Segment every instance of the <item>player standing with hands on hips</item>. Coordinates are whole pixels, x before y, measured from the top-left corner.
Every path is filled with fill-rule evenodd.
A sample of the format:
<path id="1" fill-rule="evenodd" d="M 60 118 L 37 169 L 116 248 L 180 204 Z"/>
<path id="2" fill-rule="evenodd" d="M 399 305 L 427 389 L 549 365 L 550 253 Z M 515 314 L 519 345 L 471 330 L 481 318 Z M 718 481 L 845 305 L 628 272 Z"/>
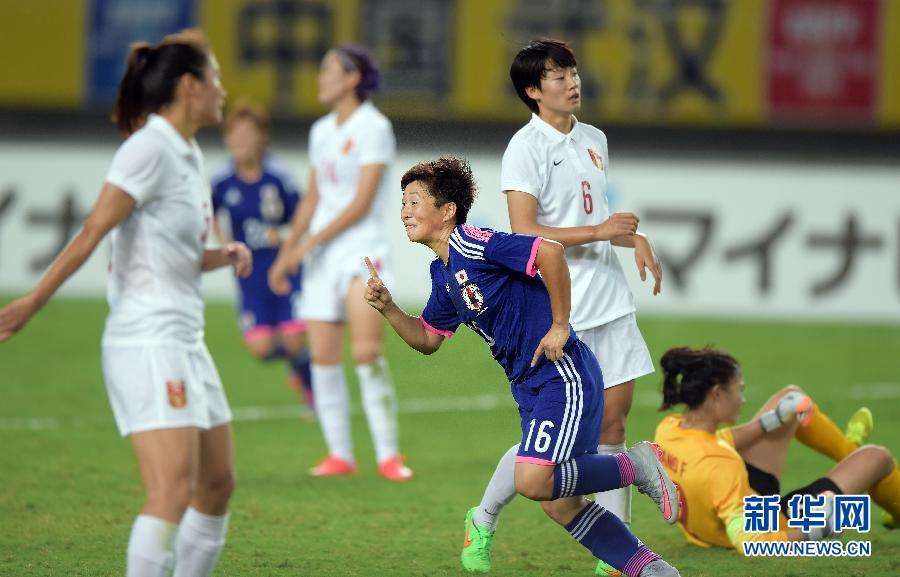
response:
<path id="1" fill-rule="evenodd" d="M 543 237 L 563 244 L 571 273 L 572 313 L 571 323 L 581 341 L 593 352 L 602 368 L 604 388 L 604 412 L 598 452 L 605 455 L 625 451 L 625 421 L 631 406 L 635 380 L 654 371 L 651 356 L 636 323 L 634 302 L 621 266 L 611 246 L 631 247 L 642 280 L 646 280 L 648 269 L 654 278 L 653 295 L 660 293 L 662 277 L 660 263 L 647 237 L 637 231 L 639 218 L 631 213 L 610 214 L 606 192 L 609 157 L 605 134 L 593 126 L 579 122 L 574 115 L 581 107 L 581 83 L 574 54 L 564 42 L 538 39 L 519 51 L 511 65 L 510 77 L 518 95 L 532 112 L 531 120 L 513 136 L 503 156 L 501 167 L 501 188 L 506 195 L 512 232 Z M 461 554 L 462 565 L 468 571 L 487 572 L 491 566 L 491 543 L 502 508 L 515 496 L 513 477 L 517 447 L 513 446 L 501 459 L 479 505 L 468 511 L 465 524 L 468 536 Z M 631 487 L 596 494 L 596 502 L 628 524 L 631 519 Z M 615 573 L 601 563 L 597 566 L 597 574 Z"/>
<path id="2" fill-rule="evenodd" d="M 251 273 L 251 252 L 239 241 L 214 250 L 205 249 L 211 221 L 210 190 L 200 150 L 194 138 L 199 128 L 220 123 L 225 93 L 220 82 L 218 65 L 201 32 L 193 30 L 166 37 L 159 45 L 135 44 L 131 50 L 114 109 L 114 119 L 126 139 L 116 152 L 97 201 L 79 233 L 59 255 L 31 293 L 0 310 L 0 341 L 10 338 L 28 322 L 110 233 L 109 312 L 102 341 L 102 367 L 110 402 L 120 434 L 131 437 L 147 499 L 133 525 L 127 551 L 127 577 L 165 577 L 193 577 L 210 575 L 222 550 L 228 523 L 228 503 L 235 484 L 231 413 L 219 376 L 203 340 L 204 320 L 200 273 L 231 265 L 241 278 Z"/>
<path id="3" fill-rule="evenodd" d="M 413 473 L 405 464 L 399 450 L 396 397 L 383 351 L 383 322 L 362 300 L 366 271 L 362 262 L 367 250 L 384 273 L 388 274 L 388 242 L 382 230 L 388 192 L 387 174 L 397 149 L 390 121 L 368 100 L 379 84 L 379 73 L 369 54 L 359 46 L 346 44 L 329 50 L 321 62 L 318 79 L 319 101 L 333 110 L 313 124 L 309 138 L 310 173 L 307 191 L 293 219 L 291 231 L 269 273 L 269 283 L 276 294 L 287 294 L 291 288 L 289 277 L 304 262 L 304 286 L 300 299 L 300 316 L 307 324 L 312 361 L 312 379 L 317 415 L 329 453 L 309 474 L 324 477 L 353 474 L 357 469 L 351 438 L 349 397 L 342 364 L 343 337 L 345 325 L 350 327 L 350 346 L 360 386 L 363 405 L 375 448 L 379 474 L 392 481 L 411 480 Z"/>
<path id="4" fill-rule="evenodd" d="M 678 495 L 650 443 L 639 443 L 622 453 L 598 455 L 596 451 L 603 410 L 603 381 L 596 358 L 577 337 L 569 322 L 571 300 L 569 272 L 562 245 L 539 237 L 498 232 L 464 224 L 477 192 L 471 170 L 466 162 L 452 157 L 416 164 L 400 179 L 403 190 L 401 216 L 408 238 L 431 249 L 436 255 L 430 266 L 432 293 L 420 318 L 400 310 L 372 263 L 367 261 L 370 275 L 364 297 L 411 348 L 432 355 L 463 323 L 483 338 L 506 374 L 521 417 L 522 440 L 515 456 L 514 480 L 516 492 L 541 503 L 543 510 L 595 556 L 630 577 L 677 576 L 678 572 L 634 536 L 619 518 L 581 496 L 634 484 L 655 501 L 668 524 L 676 521 L 679 510 Z"/>

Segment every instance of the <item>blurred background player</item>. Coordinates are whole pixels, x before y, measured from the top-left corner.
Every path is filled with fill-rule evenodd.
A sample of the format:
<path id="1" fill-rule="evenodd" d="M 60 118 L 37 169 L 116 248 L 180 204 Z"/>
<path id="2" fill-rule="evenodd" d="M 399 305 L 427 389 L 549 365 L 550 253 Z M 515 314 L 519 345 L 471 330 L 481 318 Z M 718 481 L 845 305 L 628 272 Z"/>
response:
<path id="1" fill-rule="evenodd" d="M 290 276 L 291 289 L 288 295 L 276 295 L 268 285 L 268 272 L 277 255 L 280 244 L 279 228 L 290 221 L 301 198 L 293 178 L 268 152 L 270 119 L 264 108 L 247 100 L 240 100 L 230 109 L 225 119 L 224 128 L 225 143 L 231 155 L 231 162 L 212 177 L 213 194 L 214 232 L 219 239 L 228 238 L 245 243 L 253 253 L 253 273 L 247 278 L 238 278 L 239 298 L 238 315 L 246 346 L 258 360 L 286 359 L 291 370 L 291 383 L 303 396 L 309 408 L 313 406 L 309 355 L 304 334 L 305 324 L 297 318 L 292 304 L 300 293 L 300 273 Z"/>
<path id="2" fill-rule="evenodd" d="M 404 482 L 413 476 L 399 452 L 396 396 L 383 352 L 383 324 L 379 315 L 362 301 L 367 273 L 362 260 L 368 253 L 383 274 L 387 274 L 388 244 L 384 228 L 388 187 L 387 173 L 397 151 L 391 123 L 368 99 L 379 83 L 379 73 L 369 54 L 357 45 L 341 45 L 327 52 L 320 65 L 318 80 L 318 100 L 332 111 L 313 124 L 309 139 L 310 173 L 307 191 L 293 219 L 291 232 L 270 272 L 270 283 L 276 294 L 287 294 L 291 289 L 290 277 L 305 259 L 304 288 L 300 298 L 300 317 L 307 322 L 312 361 L 312 376 L 317 416 L 330 454 L 310 471 L 313 476 L 349 475 L 357 470 L 351 435 L 349 397 L 342 364 L 344 326 L 350 326 L 350 345 L 376 455 L 379 473 L 387 479 Z"/>
<path id="3" fill-rule="evenodd" d="M 852 417 L 846 433 L 842 432 L 799 387 L 789 385 L 771 397 L 748 423 L 719 429 L 721 425 L 734 425 L 744 402 L 744 381 L 740 365 L 726 352 L 708 348 L 696 349 L 682 347 L 669 349 L 660 360 L 664 376 L 662 411 L 683 403 L 688 407 L 686 413 L 666 416 L 657 427 L 655 439 L 663 453 L 662 460 L 672 478 L 680 486 L 685 514 L 678 520 L 686 539 L 696 545 L 742 548 L 742 542 L 750 540 L 799 540 L 826 537 L 830 531 L 819 529 L 807 534 L 787 525 L 788 504 L 792 495 L 845 494 L 871 493 L 872 499 L 896 519 L 900 510 L 900 476 L 891 453 L 885 447 L 864 444 L 872 428 L 871 413 L 864 407 Z M 750 495 L 777 495 L 781 493 L 780 478 L 785 465 L 788 446 L 793 438 L 838 463 L 824 476 L 781 497 L 782 513 L 778 533 L 744 533 L 744 497 Z"/>
<path id="4" fill-rule="evenodd" d="M 102 367 L 110 402 L 120 434 L 131 436 L 147 499 L 133 525 L 127 551 L 127 577 L 164 577 L 190 577 L 210 575 L 223 546 L 228 523 L 228 502 L 235 483 L 231 413 L 218 373 L 203 340 L 204 314 L 200 286 L 201 272 L 232 265 L 239 276 L 246 277 L 251 271 L 251 252 L 239 241 L 219 249 L 205 250 L 211 217 L 209 189 L 201 152 L 193 137 L 200 128 L 220 123 L 225 93 L 219 79 L 218 65 L 201 32 L 194 30 L 167 37 L 157 47 L 142 43 L 133 45 L 119 89 L 113 117 L 126 139 L 115 154 L 99 196 L 81 231 L 55 260 L 31 293 L 0 310 L 0 342 L 21 329 L 93 252 L 102 239 L 112 230 L 108 293 L 109 312 L 102 341 Z"/>
<path id="5" fill-rule="evenodd" d="M 553 40 L 536 40 L 518 52 L 510 68 L 510 77 L 519 97 L 532 112 L 531 120 L 513 136 L 504 154 L 501 166 L 501 188 L 506 195 L 512 232 L 544 237 L 565 245 L 572 283 L 572 327 L 597 358 L 603 371 L 604 409 L 598 452 L 613 454 L 625 451 L 625 421 L 631 406 L 635 380 L 654 371 L 649 351 L 636 323 L 634 302 L 623 271 L 612 246 L 633 248 L 635 261 L 643 281 L 649 268 L 654 278 L 653 294 L 660 293 L 662 276 L 659 260 L 646 236 L 636 232 L 639 220 L 633 213 L 610 213 L 607 192 L 608 151 L 606 135 L 595 127 L 577 121 L 574 114 L 581 107 L 581 83 L 574 54 L 565 43 Z M 471 571 L 489 571 L 491 543 L 501 509 L 515 496 L 513 473 L 516 446 L 503 455 L 480 503 L 469 512 L 468 533 L 476 537 L 467 540 L 461 555 L 463 567 Z M 630 524 L 631 495 L 630 486 L 596 495 L 596 502 Z M 605 571 L 601 563 L 597 573 Z"/>
<path id="6" fill-rule="evenodd" d="M 415 165 L 404 174 L 401 216 L 409 240 L 427 246 L 437 255 L 430 265 L 431 293 L 421 317 L 409 316 L 395 302 L 373 266 L 364 298 L 385 317 L 400 337 L 413 349 L 432 355 L 463 323 L 483 338 L 506 374 L 521 417 L 522 441 L 515 456 L 514 475 L 515 491 L 540 503 L 546 514 L 597 557 L 630 577 L 677 576 L 678 572 L 634 536 L 620 519 L 581 495 L 635 484 L 656 502 L 668 523 L 674 523 L 678 515 L 678 495 L 649 442 L 639 443 L 626 452 L 596 455 L 598 433 L 603 413 L 602 375 L 595 356 L 577 337 L 570 323 L 570 278 L 562 245 L 539 237 L 498 232 L 464 224 L 477 192 L 470 166 L 458 158 L 448 157 Z"/>

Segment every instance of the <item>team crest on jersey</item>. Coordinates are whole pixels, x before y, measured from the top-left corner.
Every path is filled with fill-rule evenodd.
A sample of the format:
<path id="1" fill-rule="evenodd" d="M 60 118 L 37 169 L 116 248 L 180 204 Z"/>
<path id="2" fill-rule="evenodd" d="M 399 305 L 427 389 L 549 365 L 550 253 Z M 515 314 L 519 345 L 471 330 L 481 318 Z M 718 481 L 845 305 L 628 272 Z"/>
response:
<path id="1" fill-rule="evenodd" d="M 226 193 L 224 197 L 225 204 L 231 206 L 235 206 L 240 204 L 242 200 L 242 195 L 239 189 L 235 188 L 229 188 Z"/>
<path id="2" fill-rule="evenodd" d="M 590 148 L 587 149 L 587 150 L 591 159 L 593 163 L 597 169 L 603 171 L 604 169 L 604 165 L 602 156 L 597 152 Z"/>
<path id="3" fill-rule="evenodd" d="M 187 403 L 186 394 L 185 380 L 177 379 L 166 380 L 166 386 L 169 404 L 174 408 L 179 409 L 185 407 Z"/>
<path id="4" fill-rule="evenodd" d="M 457 281 L 460 285 L 465 285 L 468 281 L 468 276 L 465 270 L 462 269 L 455 273 L 455 277 Z"/>
<path id="5" fill-rule="evenodd" d="M 462 287 L 461 292 L 462 297 L 465 303 L 470 310 L 477 311 L 481 310 L 484 303 L 484 298 L 479 288 L 473 283 L 468 283 Z"/>
<path id="6" fill-rule="evenodd" d="M 284 212 L 284 206 L 280 196 L 278 188 L 273 184 L 269 183 L 261 187 L 260 192 L 260 211 L 264 219 L 271 221 L 280 221 Z"/>
<path id="7" fill-rule="evenodd" d="M 353 148 L 354 143 L 352 139 L 348 139 L 345 143 L 342 149 L 342 154 L 345 155 L 349 154 Z"/>

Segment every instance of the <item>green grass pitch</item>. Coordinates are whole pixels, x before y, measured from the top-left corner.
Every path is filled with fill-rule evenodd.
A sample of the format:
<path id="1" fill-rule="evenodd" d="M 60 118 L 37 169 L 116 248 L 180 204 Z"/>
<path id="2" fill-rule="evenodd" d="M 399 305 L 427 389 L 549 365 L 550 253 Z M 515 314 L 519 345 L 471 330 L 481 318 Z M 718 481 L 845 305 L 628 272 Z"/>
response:
<path id="1" fill-rule="evenodd" d="M 387 353 L 402 404 L 401 447 L 417 477 L 409 484 L 393 484 L 378 477 L 352 371 L 348 372 L 356 409 L 353 424 L 360 474 L 339 480 L 310 479 L 305 471 L 325 453 L 318 426 L 292 416 L 298 399 L 285 383 L 284 366 L 257 364 L 242 348 L 230 305 L 212 303 L 208 308 L 207 340 L 240 420 L 235 423 L 238 479 L 227 545 L 215 574 L 219 576 L 357 575 L 423 576 L 462 575 L 458 560 L 465 510 L 476 504 L 499 456 L 519 438 L 517 415 L 502 373 L 481 341 L 464 329 L 435 355 L 427 358 L 408 349 L 392 333 L 387 340 Z M 23 332 L 0 350 L 0 575 L 122 575 L 130 525 L 143 500 L 138 473 L 129 443 L 118 436 L 107 402 L 99 367 L 99 342 L 106 306 L 99 300 L 61 300 L 51 303 Z M 747 417 L 780 385 L 801 384 L 840 426 L 860 404 L 869 405 L 877 422 L 871 441 L 900 452 L 900 404 L 898 400 L 900 327 L 640 317 L 639 322 L 656 359 L 668 346 L 712 344 L 730 350 L 744 365 L 747 388 Z M 686 544 L 678 530 L 664 524 L 649 499 L 634 494 L 634 532 L 688 576 L 884 576 L 900 574 L 900 531 L 889 532 L 877 524 L 881 509 L 874 509 L 871 533 L 844 537 L 872 541 L 872 557 L 861 559 L 742 559 L 733 551 L 700 549 Z M 537 505 L 519 497 L 505 511 L 495 541 L 493 576 L 592 575 L 594 563 L 590 554 L 544 516 Z M 657 420 L 659 376 L 640 379 L 628 428 L 630 442 L 651 437 Z M 792 447 L 782 486 L 789 490 L 826 473 L 830 461 L 797 444 Z"/>

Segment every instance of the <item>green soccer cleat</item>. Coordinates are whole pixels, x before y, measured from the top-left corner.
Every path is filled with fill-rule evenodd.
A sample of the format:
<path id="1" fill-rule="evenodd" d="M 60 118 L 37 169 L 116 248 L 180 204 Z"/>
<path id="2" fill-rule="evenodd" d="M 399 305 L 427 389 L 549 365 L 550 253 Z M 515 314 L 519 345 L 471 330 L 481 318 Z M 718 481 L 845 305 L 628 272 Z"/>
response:
<path id="1" fill-rule="evenodd" d="M 874 427 L 873 417 L 871 411 L 865 407 L 861 407 L 852 415 L 847 424 L 845 431 L 845 436 L 854 443 L 861 446 L 866 443 Z"/>
<path id="2" fill-rule="evenodd" d="M 461 557 L 461 562 L 464 569 L 469 572 L 488 573 L 491 568 L 491 551 L 493 532 L 486 528 L 479 528 L 474 524 L 473 515 L 477 507 L 473 507 L 467 513 L 465 520 L 465 537 Z"/>
<path id="3" fill-rule="evenodd" d="M 885 511 L 882 514 L 881 522 L 884 527 L 890 530 L 900 528 L 900 526 L 891 514 Z"/>
<path id="4" fill-rule="evenodd" d="M 603 577 L 622 577 L 624 574 L 620 571 L 609 565 L 602 560 L 598 560 L 597 566 L 595 570 L 596 575 Z"/>

